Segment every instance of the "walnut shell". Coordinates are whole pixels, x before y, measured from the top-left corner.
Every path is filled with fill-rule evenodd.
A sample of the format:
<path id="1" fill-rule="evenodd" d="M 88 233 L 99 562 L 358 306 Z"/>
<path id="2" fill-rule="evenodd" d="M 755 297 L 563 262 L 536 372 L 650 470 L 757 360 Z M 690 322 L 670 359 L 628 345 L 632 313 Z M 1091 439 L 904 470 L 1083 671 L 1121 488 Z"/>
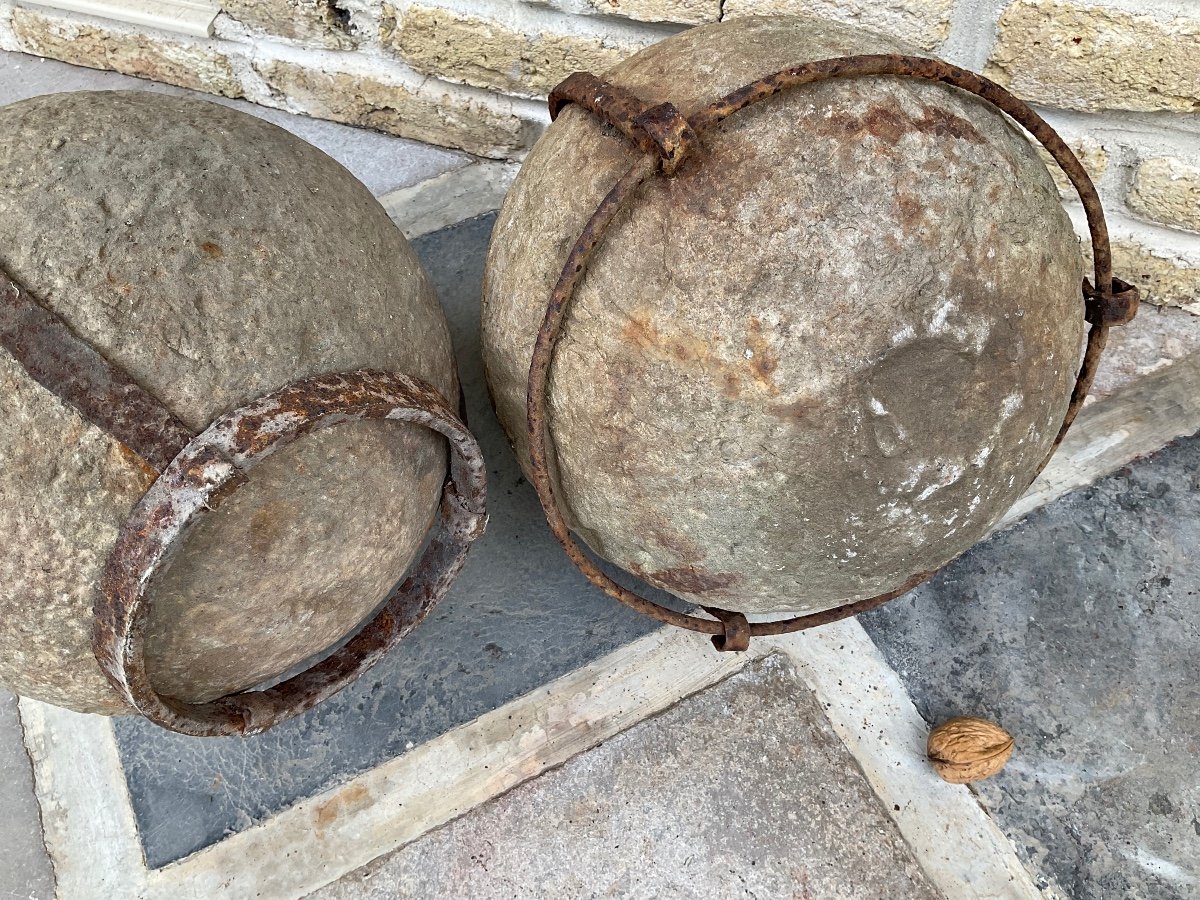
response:
<path id="1" fill-rule="evenodd" d="M 955 717 L 934 728 L 928 738 L 927 755 L 938 775 L 947 782 L 961 784 L 983 780 L 999 772 L 1011 757 L 1014 747 L 1014 738 L 995 723 L 975 717 Z"/>

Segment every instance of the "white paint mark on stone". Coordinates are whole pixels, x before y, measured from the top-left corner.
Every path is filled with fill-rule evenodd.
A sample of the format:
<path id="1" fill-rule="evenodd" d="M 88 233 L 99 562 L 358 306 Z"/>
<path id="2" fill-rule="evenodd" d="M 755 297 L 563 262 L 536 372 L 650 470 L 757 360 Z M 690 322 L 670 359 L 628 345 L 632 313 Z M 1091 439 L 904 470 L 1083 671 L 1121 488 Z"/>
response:
<path id="1" fill-rule="evenodd" d="M 1000 415 L 1001 421 L 1006 421 L 1014 415 L 1023 405 L 1023 399 L 1019 394 L 1014 392 L 1005 397 L 1001 404 Z"/>
<path id="2" fill-rule="evenodd" d="M 1138 847 L 1133 854 L 1133 859 L 1143 868 L 1152 875 L 1180 886 L 1194 886 L 1200 883 L 1200 879 L 1176 864 L 1151 853 L 1143 847 Z"/>
<path id="3" fill-rule="evenodd" d="M 931 320 L 929 329 L 932 334 L 943 334 L 946 330 L 946 326 L 949 315 L 956 309 L 956 303 L 952 300 L 947 300 L 935 310 Z"/>

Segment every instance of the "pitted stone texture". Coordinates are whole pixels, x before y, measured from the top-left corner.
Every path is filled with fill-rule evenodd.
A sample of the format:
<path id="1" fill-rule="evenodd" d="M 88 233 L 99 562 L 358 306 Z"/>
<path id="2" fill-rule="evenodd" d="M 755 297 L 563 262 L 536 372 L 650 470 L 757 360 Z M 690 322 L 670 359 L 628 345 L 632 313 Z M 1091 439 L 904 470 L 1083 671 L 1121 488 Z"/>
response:
<path id="1" fill-rule="evenodd" d="M 1083 331 L 1079 247 L 1045 167 L 1025 140 L 987 105 L 938 85 L 885 78 L 815 85 L 773 98 L 730 118 L 676 178 L 652 181 L 614 222 L 576 295 L 550 377 L 550 423 L 562 479 L 559 492 L 574 528 L 602 556 L 689 600 L 756 611 L 813 611 L 891 590 L 915 572 L 936 568 L 977 541 L 1028 485 L 1062 422 Z M 568 108 L 531 153 L 499 216 L 484 287 L 484 353 L 497 412 L 525 461 L 525 387 L 534 338 L 567 251 L 596 205 L 635 156 L 629 145 L 578 108 Z M 757 18 L 694 29 L 636 55 L 609 75 L 653 102 L 671 99 L 686 112 L 759 76 L 807 59 L 908 48 L 843 26 L 796 18 Z"/>
<path id="2" fill-rule="evenodd" d="M 441 8 L 414 4 L 399 15 L 399 27 L 393 34 L 391 46 L 407 63 L 423 73 L 489 89 L 529 96 L 544 96 L 573 71 L 598 71 L 609 68 L 650 42 L 651 35 L 633 41 L 628 34 L 617 29 L 612 36 L 559 34 L 544 30 L 529 34 L 497 20 L 462 14 Z"/>
<path id="3" fill-rule="evenodd" d="M 1176 252 L 1170 248 L 1154 247 L 1132 237 L 1115 237 L 1111 243 L 1114 270 L 1122 279 L 1139 288 L 1142 297 L 1146 302 L 1163 306 L 1177 306 L 1200 315 L 1200 252 Z M 1084 257 L 1090 259 L 1090 244 L 1084 244 Z"/>
<path id="4" fill-rule="evenodd" d="M 1151 221 L 1200 233 L 1200 166 L 1194 162 L 1174 157 L 1151 157 L 1138 162 L 1127 200 L 1128 207 L 1136 214 Z"/>
<path id="5" fill-rule="evenodd" d="M 722 0 L 581 0 L 549 0 L 549 5 L 562 11 L 573 14 L 589 13 L 610 14 L 637 21 L 697 24 L 719 21 L 722 11 Z"/>
<path id="6" fill-rule="evenodd" d="M 1185 15 L 1172 15 L 1147 4 L 1145 13 L 1128 11 L 1108 3 L 1079 0 L 1015 0 L 1006 6 L 999 19 L 996 42 L 985 73 L 1027 100 L 1057 107 L 1086 110 L 1115 109 L 1147 111 L 1164 110 L 1193 113 L 1200 109 L 1200 56 L 1194 51 L 1200 35 L 1200 19 L 1191 8 Z M 1194 5 L 1178 4 L 1180 11 Z M 1130 11 L 1143 4 L 1128 4 Z"/>
<path id="7" fill-rule="evenodd" d="M 327 156 L 272 125 L 217 105 L 153 93 L 66 93 L 22 102 L 0 111 L 0 267 L 66 320 L 72 329 L 154 394 L 189 427 L 198 431 L 218 415 L 307 374 L 367 368 L 398 370 L 426 380 L 456 401 L 457 385 L 445 322 L 419 261 L 368 191 Z M 423 429 L 386 423 L 358 423 L 308 437 L 261 463 L 246 486 L 198 525 L 153 590 L 147 641 L 148 667 L 159 691 L 191 701 L 213 697 L 280 673 L 340 638 L 374 608 L 407 567 L 431 522 L 445 465 L 444 441 Z M 118 529 L 154 474 L 107 436 L 85 423 L 2 353 L 0 372 L 6 399 L 0 449 L 0 679 L 28 696 L 87 711 L 118 712 L 122 707 L 99 671 L 90 646 L 91 611 L 100 572 Z"/>
<path id="8" fill-rule="evenodd" d="M 126 74 L 234 98 L 244 96 L 240 81 L 229 57 L 208 42 L 152 36 L 125 29 L 98 24 L 87 24 L 25 8 L 17 7 L 12 10 L 12 28 L 21 50 L 40 56 L 66 60 L 78 65 L 112 70 Z"/>
<path id="9" fill-rule="evenodd" d="M 375 76 L 355 71 L 339 71 L 286 60 L 271 60 L 255 63 L 255 69 L 274 93 L 288 98 L 289 105 L 310 115 L 459 149 L 484 157 L 511 158 L 526 148 L 537 125 L 523 120 L 505 100 L 495 103 L 481 96 L 447 92 L 445 85 L 407 85 L 389 76 Z"/>
<path id="10" fill-rule="evenodd" d="M 353 49 L 360 41 L 349 10 L 334 0 L 247 0 L 222 0 L 222 11 L 235 20 L 271 34 L 313 45 L 335 49 Z"/>
<path id="11" fill-rule="evenodd" d="M 808 15 L 882 32 L 927 49 L 933 49 L 946 39 L 949 34 L 955 0 L 723 0 L 723 16 L 726 20 L 751 15 Z"/>

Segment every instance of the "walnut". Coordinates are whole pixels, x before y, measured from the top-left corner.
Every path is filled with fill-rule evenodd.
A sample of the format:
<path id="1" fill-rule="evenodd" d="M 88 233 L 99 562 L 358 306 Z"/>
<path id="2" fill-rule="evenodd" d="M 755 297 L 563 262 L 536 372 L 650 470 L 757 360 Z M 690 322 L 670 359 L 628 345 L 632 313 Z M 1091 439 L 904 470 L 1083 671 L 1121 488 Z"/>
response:
<path id="1" fill-rule="evenodd" d="M 999 772 L 1010 758 L 1014 748 L 1014 738 L 995 723 L 975 717 L 955 717 L 934 728 L 928 738 L 927 755 L 939 776 L 949 783 L 962 784 L 983 780 Z"/>

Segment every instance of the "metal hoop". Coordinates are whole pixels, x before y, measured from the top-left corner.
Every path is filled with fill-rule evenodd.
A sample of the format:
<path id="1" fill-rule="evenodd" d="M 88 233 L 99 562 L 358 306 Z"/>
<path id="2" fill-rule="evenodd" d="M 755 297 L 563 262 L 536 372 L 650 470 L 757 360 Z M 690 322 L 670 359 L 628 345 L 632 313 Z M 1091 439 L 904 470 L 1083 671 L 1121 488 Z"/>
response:
<path id="1" fill-rule="evenodd" d="M 547 391 L 554 351 L 571 300 L 592 255 L 617 213 L 644 182 L 659 172 L 670 177 L 690 157 L 702 134 L 738 111 L 787 89 L 837 78 L 896 76 L 941 82 L 972 93 L 1011 117 L 1041 143 L 1069 178 L 1084 207 L 1091 236 L 1095 284 L 1083 281 L 1087 321 L 1091 324 L 1084 356 L 1063 422 L 1051 450 L 1033 477 L 1045 467 L 1081 408 L 1092 383 L 1111 326 L 1127 323 L 1137 313 L 1138 289 L 1113 277 L 1110 246 L 1101 201 L 1087 172 L 1060 136 L 1028 105 L 997 84 L 970 71 L 934 59 L 896 54 L 835 57 L 784 69 L 735 90 L 686 118 L 670 103 L 648 104 L 627 90 L 583 72 L 570 75 L 549 96 L 552 119 L 569 103 L 578 104 L 617 129 L 645 154 L 631 165 L 597 207 L 570 251 L 551 296 L 533 350 L 527 386 L 526 407 L 532 481 L 553 534 L 570 559 L 589 581 L 614 599 L 658 621 L 712 635 L 717 650 L 745 650 L 750 637 L 790 633 L 865 612 L 906 593 L 932 576 L 934 571 L 917 573 L 893 591 L 831 609 L 776 621 L 749 623 L 741 613 L 704 606 L 716 619 L 707 619 L 671 610 L 621 586 L 602 571 L 573 538 L 555 496 L 548 460 Z"/>
<path id="2" fill-rule="evenodd" d="M 467 428 L 438 392 L 425 382 L 392 373 L 363 371 L 310 377 L 261 398 L 215 421 L 176 456 L 133 509 L 108 559 L 94 611 L 93 644 L 96 655 L 113 688 L 136 710 L 161 726 L 190 735 L 255 734 L 308 709 L 350 684 L 419 623 L 454 581 L 469 548 L 485 529 L 486 473 L 481 451 Z M 439 520 L 423 554 L 406 579 L 391 592 L 382 610 L 341 649 L 313 667 L 267 690 L 237 692 L 207 703 L 192 704 L 158 694 L 145 667 L 143 634 L 149 611 L 147 593 L 156 572 L 162 568 L 197 517 L 247 482 L 246 474 L 262 459 L 305 434 L 360 420 L 384 420 L 422 425 L 447 437 L 451 452 L 450 470 L 443 489 Z"/>

